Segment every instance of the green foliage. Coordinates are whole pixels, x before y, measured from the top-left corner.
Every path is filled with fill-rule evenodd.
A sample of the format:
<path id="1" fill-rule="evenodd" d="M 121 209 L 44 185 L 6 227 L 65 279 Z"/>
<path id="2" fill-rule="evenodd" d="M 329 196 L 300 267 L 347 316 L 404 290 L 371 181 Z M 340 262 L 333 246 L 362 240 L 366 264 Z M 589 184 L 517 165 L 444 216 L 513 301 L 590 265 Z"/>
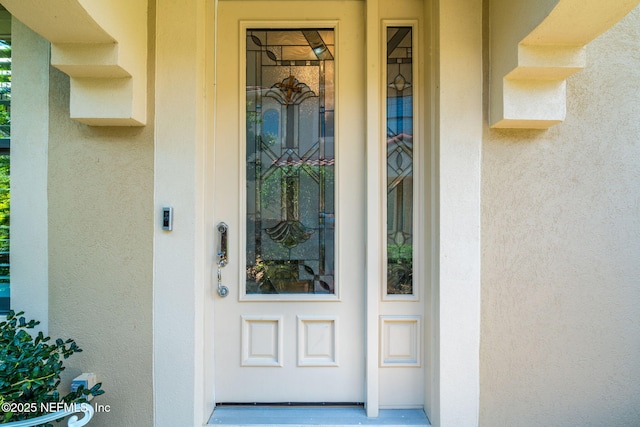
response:
<path id="1" fill-rule="evenodd" d="M 0 125 L 4 126 L 3 127 L 3 128 L 9 126 L 11 122 L 10 117 L 10 111 L 6 104 L 0 104 Z M 0 137 L 9 137 L 9 129 L 5 129 L 1 130 L 2 134 Z"/>
<path id="2" fill-rule="evenodd" d="M 412 245 L 400 244 L 388 244 L 387 247 L 387 254 L 390 262 L 411 262 L 412 258 Z"/>
<path id="3" fill-rule="evenodd" d="M 6 321 L 0 322 L 0 403 L 35 404 L 33 408 L 38 410 L 26 412 L 8 412 L 0 413 L 0 424 L 8 422 L 27 419 L 43 415 L 40 411 L 41 405 L 50 402 L 81 403 L 87 402 L 87 396 L 97 396 L 104 393 L 100 383 L 88 390 L 81 387 L 78 391 L 69 393 L 61 398 L 57 389 L 60 383 L 60 375 L 65 368 L 61 359 L 67 359 L 75 353 L 82 351 L 73 339 L 62 340 L 58 339 L 52 342 L 50 337 L 45 337 L 41 331 L 34 339 L 26 330 L 33 329 L 40 322 L 33 320 L 27 321 L 22 316 L 23 312 L 15 313 L 12 309 L 8 315 Z M 51 427 L 51 423 L 46 426 Z"/>
<path id="4" fill-rule="evenodd" d="M 6 126 L 10 125 L 11 122 L 10 117 L 10 111 L 6 104 L 0 104 L 0 125 Z M 7 131 L 3 131 L 6 135 L 1 136 L 3 137 L 8 137 L 9 132 Z"/>
<path id="5" fill-rule="evenodd" d="M 4 252 L 8 253 L 9 249 L 10 211 L 10 155 L 0 155 L 0 253 Z M 4 273 L 0 271 L 0 275 L 4 275 Z"/>
<path id="6" fill-rule="evenodd" d="M 255 267 L 255 279 L 260 285 L 262 293 L 283 292 L 288 292 L 287 286 L 298 281 L 298 264 L 289 260 L 283 261 L 265 261 L 259 260 Z"/>
<path id="7" fill-rule="evenodd" d="M 387 270 L 387 292 L 390 294 L 410 294 L 413 292 L 412 281 L 413 272 L 412 249 L 412 245 L 400 244 L 392 244 L 387 246 L 388 261 Z"/>

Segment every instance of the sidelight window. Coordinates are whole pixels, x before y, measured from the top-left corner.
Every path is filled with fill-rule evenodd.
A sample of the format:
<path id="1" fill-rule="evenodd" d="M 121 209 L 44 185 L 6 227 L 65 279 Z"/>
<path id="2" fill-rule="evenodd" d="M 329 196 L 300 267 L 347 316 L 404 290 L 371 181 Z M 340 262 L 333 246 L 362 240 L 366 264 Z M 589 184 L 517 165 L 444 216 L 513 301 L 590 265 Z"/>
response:
<path id="1" fill-rule="evenodd" d="M 387 295 L 414 295 L 413 285 L 414 205 L 414 127 L 413 123 L 414 89 L 414 79 L 412 53 L 413 46 L 412 38 L 413 30 L 411 26 L 387 27 L 386 72 L 387 77 L 386 86 L 386 146 L 387 163 L 386 173 L 387 179 Z"/>

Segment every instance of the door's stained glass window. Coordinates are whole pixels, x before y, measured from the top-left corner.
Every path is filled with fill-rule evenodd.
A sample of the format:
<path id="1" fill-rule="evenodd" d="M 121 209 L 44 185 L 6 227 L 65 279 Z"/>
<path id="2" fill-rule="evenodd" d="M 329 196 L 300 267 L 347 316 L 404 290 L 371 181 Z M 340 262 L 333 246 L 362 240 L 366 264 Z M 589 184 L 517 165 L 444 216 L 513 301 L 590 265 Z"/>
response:
<path id="1" fill-rule="evenodd" d="M 334 177 L 335 167 L 334 132 L 334 33 L 332 29 L 287 29 L 283 30 L 249 29 L 246 35 L 246 195 L 247 229 L 246 294 L 291 294 L 305 293 L 318 294 L 334 294 Z"/>
<path id="2" fill-rule="evenodd" d="M 387 114 L 387 229 L 387 294 L 413 294 L 413 172 L 414 168 L 413 157 L 413 85 L 412 42 L 412 27 L 387 27 L 387 94 L 386 98 Z"/>

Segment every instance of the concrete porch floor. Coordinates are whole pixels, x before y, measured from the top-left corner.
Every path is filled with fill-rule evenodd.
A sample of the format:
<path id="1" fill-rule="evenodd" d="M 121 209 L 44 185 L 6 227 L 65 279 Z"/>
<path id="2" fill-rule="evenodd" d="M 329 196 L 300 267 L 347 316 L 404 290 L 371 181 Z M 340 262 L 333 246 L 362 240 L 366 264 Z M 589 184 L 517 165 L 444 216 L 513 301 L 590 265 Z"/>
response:
<path id="1" fill-rule="evenodd" d="M 209 425 L 221 425 L 229 427 L 270 427 L 274 426 L 303 427 L 314 426 L 312 427 L 371 426 L 402 427 L 409 426 L 416 426 L 429 427 L 430 423 L 422 409 L 397 409 L 381 410 L 378 418 L 368 418 L 363 407 L 284 407 L 262 406 L 224 406 L 216 408 L 209 421 Z"/>

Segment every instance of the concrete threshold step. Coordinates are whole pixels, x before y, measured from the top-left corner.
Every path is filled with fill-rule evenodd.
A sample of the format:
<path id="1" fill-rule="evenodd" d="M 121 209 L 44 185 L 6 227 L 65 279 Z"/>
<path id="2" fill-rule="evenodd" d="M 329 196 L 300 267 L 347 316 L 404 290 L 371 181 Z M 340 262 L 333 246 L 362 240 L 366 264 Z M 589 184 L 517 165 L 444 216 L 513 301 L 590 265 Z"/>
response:
<path id="1" fill-rule="evenodd" d="M 209 425 L 220 425 L 230 427 L 268 427 L 275 426 L 298 427 L 336 427 L 359 426 L 375 426 L 398 427 L 414 426 L 429 427 L 430 423 L 422 409 L 392 409 L 380 410 L 378 418 L 368 418 L 363 407 L 294 407 L 260 406 L 223 406 L 215 409 L 209 421 Z"/>

